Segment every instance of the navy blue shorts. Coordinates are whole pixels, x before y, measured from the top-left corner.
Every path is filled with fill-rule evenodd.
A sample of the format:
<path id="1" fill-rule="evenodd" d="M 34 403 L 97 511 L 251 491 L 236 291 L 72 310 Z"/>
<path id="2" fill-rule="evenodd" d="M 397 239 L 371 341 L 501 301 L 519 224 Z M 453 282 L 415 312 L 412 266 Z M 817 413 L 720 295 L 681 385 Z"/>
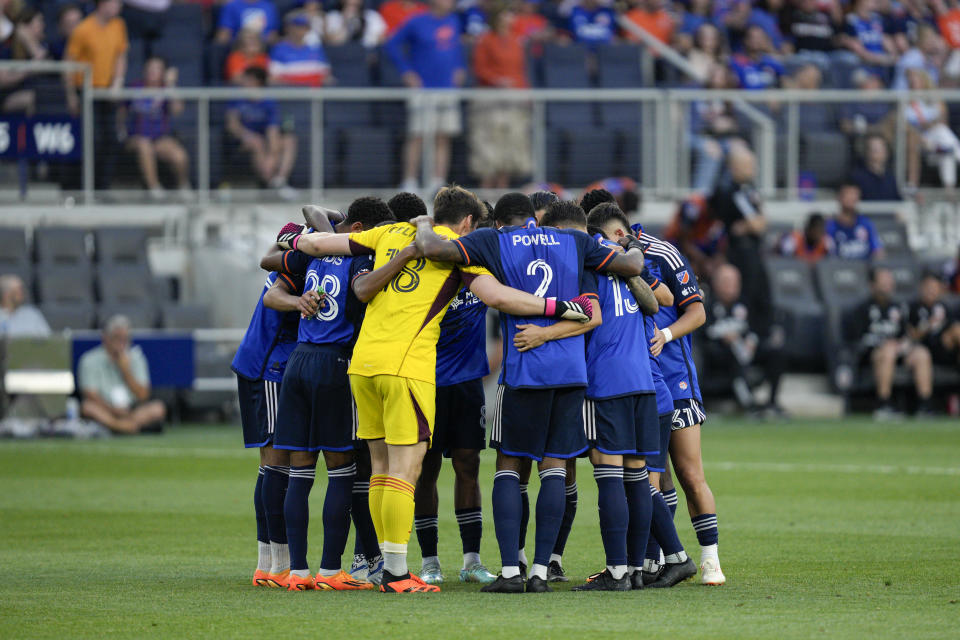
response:
<path id="1" fill-rule="evenodd" d="M 596 400 L 586 399 L 584 403 L 584 418 L 585 434 L 591 448 L 610 455 L 625 455 L 650 456 L 658 453 L 660 442 L 659 426 L 655 394 L 639 394 L 613 398 Z"/>
<path id="2" fill-rule="evenodd" d="M 485 448 L 486 431 L 485 408 L 485 397 L 483 379 L 478 379 L 436 388 L 436 415 L 431 450 L 442 452 L 445 457 L 450 457 L 452 449 L 481 450 Z"/>
<path id="3" fill-rule="evenodd" d="M 660 447 L 658 454 L 648 457 L 646 462 L 648 470 L 663 473 L 666 469 L 673 415 L 668 413 L 659 416 L 659 425 Z"/>
<path id="4" fill-rule="evenodd" d="M 274 436 L 274 426 L 276 421 L 278 397 L 280 383 L 263 380 L 250 380 L 237 374 L 239 406 L 245 448 L 258 448 L 271 444 Z"/>
<path id="5" fill-rule="evenodd" d="M 532 389 L 512 389 L 500 384 L 498 390 L 490 446 L 506 455 L 531 458 L 538 461 L 545 457 L 565 459 L 575 457 L 587 450 L 588 446 L 584 432 L 583 413 L 585 387 L 575 387 Z"/>
<path id="6" fill-rule="evenodd" d="M 706 418 L 705 411 L 701 402 L 698 400 L 691 398 L 678 400 L 674 401 L 674 409 L 672 419 L 672 430 L 678 430 L 704 423 Z"/>
<path id="7" fill-rule="evenodd" d="M 356 414 L 347 373 L 349 360 L 345 351 L 338 346 L 301 343 L 295 349 L 288 360 L 281 390 L 274 445 L 278 449 L 305 451 L 353 451 L 356 431 Z"/>

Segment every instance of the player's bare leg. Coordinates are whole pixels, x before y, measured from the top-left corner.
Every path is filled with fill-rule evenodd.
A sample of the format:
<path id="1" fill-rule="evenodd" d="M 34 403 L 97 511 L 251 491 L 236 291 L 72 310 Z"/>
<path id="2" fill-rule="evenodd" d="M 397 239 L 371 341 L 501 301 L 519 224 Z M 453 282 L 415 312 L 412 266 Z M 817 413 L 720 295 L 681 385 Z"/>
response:
<path id="1" fill-rule="evenodd" d="M 923 414 L 929 412 L 929 403 L 933 388 L 933 366 L 932 357 L 929 350 L 924 345 L 914 345 L 905 358 L 905 363 L 912 371 L 919 404 L 917 414 Z"/>
<path id="2" fill-rule="evenodd" d="M 890 406 L 897 356 L 898 347 L 896 341 L 888 340 L 874 349 L 871 354 L 872 368 L 876 386 L 876 391 L 879 405 L 874 417 L 881 418 L 888 417 L 892 410 Z"/>

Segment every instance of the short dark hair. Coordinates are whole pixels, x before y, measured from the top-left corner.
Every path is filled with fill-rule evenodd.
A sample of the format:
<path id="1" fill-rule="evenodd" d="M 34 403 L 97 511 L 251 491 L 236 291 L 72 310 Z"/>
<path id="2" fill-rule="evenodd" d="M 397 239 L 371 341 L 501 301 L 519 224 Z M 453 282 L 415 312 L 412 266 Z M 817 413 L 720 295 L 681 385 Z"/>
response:
<path id="1" fill-rule="evenodd" d="M 605 227 L 610 221 L 615 221 L 621 224 L 628 233 L 631 227 L 628 219 L 626 215 L 615 202 L 603 202 L 594 207 L 589 213 L 587 220 L 589 225 L 601 228 Z"/>
<path id="2" fill-rule="evenodd" d="M 427 209 L 425 204 L 421 198 L 414 193 L 406 192 L 400 192 L 391 197 L 386 203 L 395 216 L 397 221 L 402 222 L 408 222 L 417 217 L 427 214 Z"/>
<path id="3" fill-rule="evenodd" d="M 482 203 L 486 211 L 486 216 L 484 217 L 492 219 L 494 213 L 494 208 L 492 204 L 487 200 L 483 200 Z"/>
<path id="4" fill-rule="evenodd" d="M 815 226 L 820 226 L 825 225 L 825 217 L 822 213 L 818 212 L 812 212 L 808 217 L 803 228 L 807 229 L 812 228 Z"/>
<path id="5" fill-rule="evenodd" d="M 567 226 L 587 227 L 587 217 L 580 205 L 573 201 L 559 201 L 549 205 L 540 222 L 540 226 L 549 226 L 556 227 L 563 223 L 568 223 Z"/>
<path id="6" fill-rule="evenodd" d="M 535 216 L 535 204 L 532 203 L 531 198 L 519 192 L 512 192 L 504 195 L 498 200 L 494 208 L 494 221 L 500 225 L 521 224 L 527 219 Z"/>
<path id="7" fill-rule="evenodd" d="M 583 194 L 580 200 L 580 205 L 583 210 L 588 213 L 592 211 L 599 204 L 607 202 L 616 202 L 615 196 L 605 189 L 601 188 L 599 189 L 594 189 Z"/>
<path id="8" fill-rule="evenodd" d="M 927 279 L 934 279 L 941 283 L 943 283 L 944 280 L 942 275 L 936 271 L 929 268 L 925 268 L 921 274 L 920 282 Z"/>
<path id="9" fill-rule="evenodd" d="M 261 67 L 253 66 L 248 66 L 242 73 L 242 75 L 249 77 L 258 82 L 261 86 L 265 86 L 268 78 L 266 70 Z"/>
<path id="10" fill-rule="evenodd" d="M 383 200 L 377 197 L 366 196 L 355 199 L 349 206 L 344 224 L 349 226 L 359 222 L 365 229 L 371 229 L 383 222 L 392 222 L 396 220 L 394 214 Z"/>
<path id="11" fill-rule="evenodd" d="M 533 207 L 534 211 L 538 211 L 542 209 L 546 209 L 549 205 L 560 200 L 559 196 L 554 192 L 545 190 L 541 190 L 533 193 L 528 196 L 530 202 Z"/>
<path id="12" fill-rule="evenodd" d="M 838 194 L 844 190 L 850 188 L 855 188 L 859 191 L 861 190 L 860 185 L 855 182 L 850 178 L 846 178 L 837 186 L 836 193 Z"/>
<path id="13" fill-rule="evenodd" d="M 434 219 L 439 224 L 459 224 L 469 215 L 473 216 L 474 221 L 478 222 L 482 219 L 485 209 L 475 194 L 457 185 L 440 188 L 434 199 Z"/>

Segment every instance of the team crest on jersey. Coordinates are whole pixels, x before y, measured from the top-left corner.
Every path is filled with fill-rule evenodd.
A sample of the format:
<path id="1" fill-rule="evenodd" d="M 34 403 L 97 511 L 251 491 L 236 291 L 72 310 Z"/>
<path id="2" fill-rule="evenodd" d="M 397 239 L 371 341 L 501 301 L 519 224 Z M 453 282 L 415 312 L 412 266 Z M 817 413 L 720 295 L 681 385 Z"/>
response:
<path id="1" fill-rule="evenodd" d="M 680 284 L 683 285 L 687 284 L 690 280 L 689 271 L 685 270 L 681 273 L 677 273 L 676 276 L 677 279 Z"/>
<path id="2" fill-rule="evenodd" d="M 685 381 L 680 381 L 678 386 L 681 391 L 683 391 L 687 390 L 688 386 L 687 382 Z"/>

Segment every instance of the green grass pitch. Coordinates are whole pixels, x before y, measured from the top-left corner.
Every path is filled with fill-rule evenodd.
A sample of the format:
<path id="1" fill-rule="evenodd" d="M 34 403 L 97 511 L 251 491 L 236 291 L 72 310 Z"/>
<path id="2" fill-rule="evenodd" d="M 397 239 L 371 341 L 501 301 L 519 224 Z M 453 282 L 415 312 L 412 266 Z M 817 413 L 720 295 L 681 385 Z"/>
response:
<path id="1" fill-rule="evenodd" d="M 960 602 L 960 422 L 935 420 L 880 425 L 860 419 L 768 425 L 713 420 L 703 433 L 707 475 L 719 503 L 721 559 L 729 584 L 713 589 L 689 581 L 672 590 L 598 594 L 565 592 L 603 562 L 597 521 L 595 484 L 585 460 L 579 468 L 580 505 L 564 564 L 573 581 L 552 595 L 489 595 L 455 581 L 461 558 L 451 496 L 452 476 L 447 468 L 441 479 L 440 554 L 447 578 L 443 594 L 389 597 L 378 593 L 292 593 L 250 587 L 255 555 L 252 491 L 256 470 L 256 453 L 239 449 L 239 427 L 176 428 L 164 436 L 88 442 L 46 441 L 0 443 L 0 566 L 7 577 L 0 582 L 0 638 L 55 637 L 301 637 L 335 633 L 344 638 L 579 638 L 617 633 L 637 637 L 772 638 L 957 637 Z M 485 527 L 482 556 L 492 571 L 500 568 L 489 502 L 494 457 L 487 451 L 483 459 Z M 319 523 L 323 486 L 321 470 L 314 493 L 310 561 L 318 563 L 322 532 Z M 699 553 L 682 497 L 676 521 L 684 543 L 697 560 Z M 411 565 L 420 566 L 415 536 L 411 542 Z"/>

